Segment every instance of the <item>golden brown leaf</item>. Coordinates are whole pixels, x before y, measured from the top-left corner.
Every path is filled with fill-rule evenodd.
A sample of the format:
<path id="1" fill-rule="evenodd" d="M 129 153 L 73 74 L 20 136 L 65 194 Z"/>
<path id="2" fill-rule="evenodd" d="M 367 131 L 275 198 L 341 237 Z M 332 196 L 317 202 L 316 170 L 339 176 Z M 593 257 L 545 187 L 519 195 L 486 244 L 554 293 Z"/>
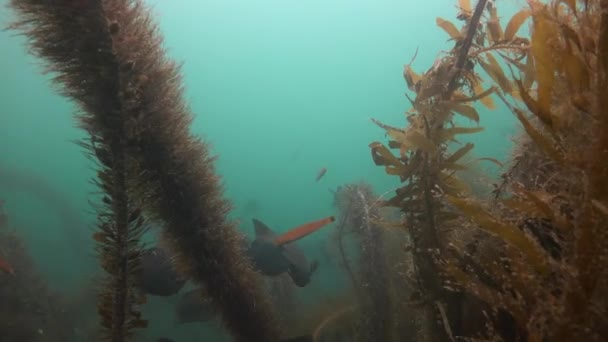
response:
<path id="1" fill-rule="evenodd" d="M 413 71 L 413 70 L 409 64 L 404 66 L 403 76 L 407 83 L 408 87 L 411 91 L 416 91 L 416 84 L 421 81 L 421 76 Z"/>
<path id="2" fill-rule="evenodd" d="M 471 102 L 475 101 L 480 100 L 492 94 L 496 89 L 495 87 L 490 87 L 490 88 L 478 94 L 476 90 L 476 95 L 471 97 L 467 97 L 460 95 L 459 96 L 456 92 L 452 98 L 453 101 L 464 102 Z"/>
<path id="3" fill-rule="evenodd" d="M 453 163 L 457 161 L 473 149 L 474 145 L 475 144 L 469 143 L 468 143 L 456 151 L 444 161 L 447 163 Z"/>
<path id="4" fill-rule="evenodd" d="M 372 157 L 375 164 L 381 166 L 385 166 L 386 173 L 391 174 L 398 175 L 402 173 L 404 169 L 403 163 L 397 158 L 382 144 L 378 142 L 372 142 L 369 146 L 371 150 Z"/>
<path id="5" fill-rule="evenodd" d="M 578 93 L 586 92 L 589 89 L 590 79 L 587 67 L 579 55 L 570 44 L 566 44 L 566 47 L 562 53 L 562 63 L 559 64 L 563 69 L 564 73 L 573 92 Z"/>
<path id="6" fill-rule="evenodd" d="M 532 125 L 521 110 L 514 108 L 514 111 L 517 117 L 524 127 L 524 128 L 527 133 L 536 144 L 538 146 L 550 157 L 554 160 L 560 162 L 563 160 L 561 153 L 554 147 L 552 142 L 547 138 Z"/>
<path id="7" fill-rule="evenodd" d="M 556 25 L 550 20 L 546 14 L 546 8 L 533 16 L 533 30 L 531 40 L 531 51 L 535 61 L 536 73 L 536 78 L 538 86 L 537 94 L 538 92 L 537 101 L 539 106 L 544 112 L 549 113 L 551 108 L 553 88 L 556 68 L 555 53 L 551 47 L 558 36 Z"/>
<path id="8" fill-rule="evenodd" d="M 533 57 L 529 54 L 527 55 L 526 61 L 523 81 L 524 89 L 530 89 L 535 80 L 535 68 L 534 64 L 535 62 Z"/>
<path id="9" fill-rule="evenodd" d="M 504 93 L 509 94 L 513 91 L 509 79 L 505 75 L 500 66 L 496 60 L 491 53 L 485 53 L 488 63 L 486 63 L 480 59 L 479 62 L 482 67 L 488 74 L 499 86 L 503 91 Z"/>
<path id="10" fill-rule="evenodd" d="M 521 231 L 519 228 L 504 222 L 500 221 L 489 213 L 480 205 L 471 200 L 468 200 L 447 195 L 448 201 L 462 212 L 482 229 L 501 238 L 505 242 L 515 247 L 524 254 L 532 266 L 539 272 L 544 273 L 547 266 L 547 257 L 544 251 Z"/>
<path id="11" fill-rule="evenodd" d="M 487 26 L 489 34 L 490 41 L 493 43 L 497 43 L 502 39 L 503 35 L 502 29 L 500 26 L 499 18 L 498 17 L 496 7 L 492 6 L 490 9 L 490 17 L 487 22 Z"/>
<path id="12" fill-rule="evenodd" d="M 455 104 L 455 105 L 451 107 L 452 111 L 453 111 L 478 123 L 479 123 L 480 118 L 478 112 L 472 107 L 467 105 L 461 104 Z"/>
<path id="13" fill-rule="evenodd" d="M 459 30 L 456 27 L 453 23 L 447 20 L 437 17 L 436 20 L 436 24 L 440 27 L 445 31 L 446 31 L 451 38 L 455 40 L 461 40 L 463 37 Z"/>
<path id="14" fill-rule="evenodd" d="M 505 28 L 504 37 L 505 40 L 510 41 L 515 37 L 515 35 L 525 20 L 530 16 L 531 12 L 528 10 L 521 10 L 513 16 Z"/>
<path id="15" fill-rule="evenodd" d="M 453 174 L 448 174 L 445 172 L 440 173 L 442 176 L 437 184 L 445 194 L 455 196 L 459 196 L 470 192 L 470 186 L 466 183 L 462 181 Z"/>
<path id="16" fill-rule="evenodd" d="M 439 132 L 438 137 L 438 142 L 441 143 L 452 139 L 456 136 L 454 135 L 463 134 L 470 134 L 479 132 L 483 130 L 483 127 L 475 127 L 471 128 L 467 127 L 453 127 L 451 128 L 446 128 Z"/>
<path id="17" fill-rule="evenodd" d="M 486 95 L 479 98 L 478 99 L 485 107 L 491 110 L 495 109 L 495 104 L 492 98 Z M 479 81 L 474 86 L 474 91 L 476 95 L 484 94 L 484 91 Z M 488 95 L 492 93 L 493 92 L 493 88 L 489 88 L 490 92 L 489 91 Z"/>
<path id="18" fill-rule="evenodd" d="M 551 113 L 547 111 L 543 107 L 539 105 L 537 101 L 532 98 L 524 88 L 523 84 L 519 80 L 515 80 L 516 85 L 518 86 L 519 94 L 526 105 L 531 112 L 545 125 L 546 125 L 549 130 L 552 130 L 553 126 L 553 119 Z"/>
<path id="19" fill-rule="evenodd" d="M 467 12 L 471 12 L 471 5 L 470 0 L 459 0 L 459 7 L 462 11 Z"/>
<path id="20" fill-rule="evenodd" d="M 406 133 L 396 130 L 391 129 L 387 130 L 387 134 L 392 138 L 402 144 L 402 148 L 408 149 L 409 150 L 420 149 L 428 153 L 435 153 L 437 146 L 431 140 L 427 138 L 421 133 L 416 130 L 412 129 L 405 132 Z"/>

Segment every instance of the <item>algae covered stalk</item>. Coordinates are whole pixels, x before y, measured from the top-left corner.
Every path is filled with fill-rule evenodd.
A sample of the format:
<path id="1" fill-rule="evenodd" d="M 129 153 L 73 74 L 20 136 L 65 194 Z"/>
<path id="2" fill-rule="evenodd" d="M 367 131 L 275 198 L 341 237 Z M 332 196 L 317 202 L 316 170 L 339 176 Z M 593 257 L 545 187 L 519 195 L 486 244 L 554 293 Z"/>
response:
<path id="1" fill-rule="evenodd" d="M 150 217 L 164 221 L 164 237 L 177 262 L 178 269 L 192 280 L 203 285 L 222 315 L 226 324 L 237 340 L 275 341 L 279 337 L 271 312 L 270 301 L 263 295 L 259 278 L 244 257 L 241 237 L 227 220 L 228 202 L 222 198 L 222 190 L 207 146 L 189 132 L 192 116 L 183 100 L 179 67 L 165 57 L 160 34 L 143 2 L 135 0 L 78 1 L 12 0 L 11 4 L 21 19 L 14 27 L 22 31 L 30 40 L 34 53 L 46 59 L 63 94 L 73 99 L 85 114 L 78 116 L 91 136 L 95 156 L 103 163 L 110 161 L 99 175 L 99 182 L 105 191 L 108 183 L 113 187 L 124 187 L 125 192 L 105 202 L 114 210 L 123 210 L 118 218 L 123 232 L 133 216 L 124 209 L 132 210 L 131 197 Z"/>
<path id="2" fill-rule="evenodd" d="M 393 324 L 389 269 L 387 264 L 383 239 L 383 228 L 375 223 L 380 221 L 378 207 L 374 205 L 376 199 L 370 185 L 362 183 L 363 184 L 348 184 L 344 186 L 336 193 L 341 213 L 341 220 L 356 237 L 359 253 L 359 266 L 358 279 L 354 280 L 355 288 L 361 307 L 360 325 L 357 330 L 357 339 L 363 341 L 375 340 L 382 341 L 393 341 Z"/>

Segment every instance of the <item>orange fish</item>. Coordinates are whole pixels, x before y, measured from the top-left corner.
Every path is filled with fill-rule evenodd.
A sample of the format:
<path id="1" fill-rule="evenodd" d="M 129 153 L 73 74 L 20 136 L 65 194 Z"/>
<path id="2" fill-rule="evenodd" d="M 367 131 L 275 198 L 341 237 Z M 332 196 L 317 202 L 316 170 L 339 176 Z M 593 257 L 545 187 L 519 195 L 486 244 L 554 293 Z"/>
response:
<path id="1" fill-rule="evenodd" d="M 324 176 L 327 171 L 327 169 L 325 168 L 321 168 L 316 178 L 316 182 L 317 182 Z"/>
<path id="2" fill-rule="evenodd" d="M 274 243 L 279 246 L 298 240 L 318 230 L 324 226 L 331 223 L 335 221 L 334 216 L 330 216 L 325 218 L 298 226 L 279 236 L 274 239 Z"/>
<path id="3" fill-rule="evenodd" d="M 8 274 L 13 275 L 15 274 L 13 267 L 5 260 L 1 258 L 0 259 L 0 270 Z"/>

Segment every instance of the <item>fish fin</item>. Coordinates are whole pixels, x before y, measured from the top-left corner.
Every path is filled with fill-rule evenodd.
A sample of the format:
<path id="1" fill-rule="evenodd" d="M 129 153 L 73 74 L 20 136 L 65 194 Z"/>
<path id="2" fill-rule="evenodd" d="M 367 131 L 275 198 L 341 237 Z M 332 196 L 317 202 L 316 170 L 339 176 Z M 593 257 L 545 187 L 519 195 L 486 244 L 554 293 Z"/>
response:
<path id="1" fill-rule="evenodd" d="M 274 243 L 278 246 L 284 245 L 288 243 L 296 241 L 306 236 L 335 221 L 335 216 L 330 216 L 325 218 L 298 226 L 282 234 L 274 239 Z"/>
<path id="2" fill-rule="evenodd" d="M 254 218 L 252 220 L 254 225 L 255 235 L 256 239 L 260 237 L 266 237 L 274 235 L 274 233 L 267 225 L 260 221 Z"/>

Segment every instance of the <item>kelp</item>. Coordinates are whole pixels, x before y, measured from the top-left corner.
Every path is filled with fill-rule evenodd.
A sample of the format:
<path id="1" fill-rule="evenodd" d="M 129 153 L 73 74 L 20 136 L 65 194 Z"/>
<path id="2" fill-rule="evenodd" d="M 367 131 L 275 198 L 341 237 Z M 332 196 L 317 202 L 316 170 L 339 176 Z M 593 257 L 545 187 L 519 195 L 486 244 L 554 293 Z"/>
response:
<path id="1" fill-rule="evenodd" d="M 405 128 L 389 126 L 373 120 L 391 139 L 387 147 L 378 141 L 370 145 L 376 165 L 386 166 L 387 174 L 398 176 L 403 184 L 383 205 L 400 208 L 405 214 L 404 229 L 412 235 L 414 258 L 425 302 L 444 301 L 450 313 L 460 305 L 441 289 L 448 284 L 479 297 L 485 305 L 514 319 L 515 327 L 492 320 L 501 329 L 493 330 L 502 335 L 510 330 L 517 331 L 511 338 L 543 339 L 547 337 L 561 339 L 599 336 L 601 318 L 587 306 L 594 297 L 606 295 L 597 286 L 606 283 L 605 272 L 599 272 L 600 258 L 607 251 L 599 217 L 605 218 L 607 205 L 605 160 L 608 125 L 604 126 L 603 108 L 608 108 L 608 95 L 593 95 L 592 86 L 604 83 L 601 53 L 594 48 L 608 42 L 608 30 L 600 30 L 600 3 L 552 1 L 547 6 L 532 0 L 529 7 L 516 12 L 502 28 L 496 6 L 479 2 L 473 14 L 467 1 L 460 1 L 461 12 L 457 18 L 466 22 L 462 29 L 444 19 L 438 19 L 437 23 L 457 44 L 447 56 L 441 57 L 426 73 L 416 73 L 410 63 L 404 67 L 404 77 L 408 87 L 416 96 L 409 99 L 413 106 L 407 113 L 408 124 Z M 525 145 L 544 166 L 537 179 L 545 183 L 520 183 L 516 181 L 523 163 L 515 162 L 503 176 L 503 183 L 495 186 L 495 203 L 484 203 L 471 197 L 467 185 L 455 176 L 458 171 L 466 170 L 471 165 L 459 161 L 474 149 L 474 144 L 468 143 L 447 152 L 460 134 L 476 133 L 484 128 L 456 126 L 454 116 L 461 116 L 478 123 L 484 120 L 473 104 L 478 102 L 494 110 L 493 93 L 504 103 L 521 125 L 526 136 Z M 473 234 L 467 227 L 476 228 L 484 237 L 458 250 L 455 236 Z M 531 22 L 531 37 L 517 36 L 526 22 Z M 497 246 L 482 253 L 469 252 L 467 248 L 478 249 L 485 244 Z M 557 179 L 564 181 L 565 177 L 580 177 L 561 189 Z M 458 332 L 458 326 L 436 327 L 436 331 Z M 494 158 L 476 158 L 504 167 L 503 162 Z M 458 316 L 446 314 L 443 323 L 458 320 Z M 480 21 L 480 9 L 487 9 L 487 19 Z M 485 78 L 475 72 L 476 65 L 485 73 Z M 603 43 L 597 36 L 598 31 L 607 37 Z M 586 325 L 589 329 L 583 333 L 577 329 Z M 445 235 L 447 229 L 458 233 Z"/>
<path id="2" fill-rule="evenodd" d="M 213 301 L 226 327 L 237 341 L 265 340 L 274 341 L 279 339 L 280 331 L 276 325 L 270 300 L 263 291 L 259 277 L 246 257 L 242 238 L 228 218 L 229 202 L 225 199 L 208 145 L 189 131 L 193 116 L 184 101 L 179 65 L 166 57 L 162 38 L 150 12 L 141 0 L 50 1 L 40 0 L 12 0 L 11 5 L 19 18 L 16 27 L 28 38 L 34 53 L 45 59 L 61 93 L 75 102 L 81 112 L 77 117 L 90 138 L 86 145 L 101 166 L 96 178 L 102 193 L 102 206 L 99 210 L 99 232 L 94 236 L 98 240 L 102 266 L 112 274 L 100 297 L 99 309 L 108 340 L 117 341 L 131 340 L 133 328 L 144 325 L 136 308 L 140 301 L 133 294 L 133 273 L 137 271 L 138 243 L 142 225 L 141 214 L 163 225 L 162 239 L 175 262 L 178 273 L 204 288 Z"/>
<path id="3" fill-rule="evenodd" d="M 388 147 L 380 142 L 370 144 L 375 165 L 384 166 L 387 174 L 398 176 L 403 185 L 383 205 L 400 208 L 405 214 L 404 228 L 412 237 L 413 246 L 412 251 L 418 274 L 419 291 L 424 299 L 427 321 L 430 325 L 427 333 L 437 340 L 442 340 L 461 332 L 458 326 L 450 326 L 448 322 L 457 320 L 458 300 L 444 291 L 444 280 L 440 273 L 445 246 L 442 232 L 456 222 L 447 207 L 443 196 L 448 195 L 458 197 L 468 192 L 468 186 L 456 177 L 455 172 L 467 168 L 457 162 L 475 147 L 469 142 L 451 153 L 447 153 L 447 146 L 455 141 L 459 135 L 481 132 L 483 127 L 469 127 L 456 125 L 455 116 L 465 117 L 477 124 L 481 117 L 473 104 L 478 101 L 488 108 L 495 108 L 490 96 L 499 89 L 510 93 L 514 88 L 500 68 L 498 62 L 490 55 L 490 51 L 508 52 L 523 49 L 520 38 L 514 36 L 520 23 L 515 18 L 509 29 L 510 40 L 502 39 L 502 29 L 493 22 L 487 30 L 492 31 L 494 45 L 487 46 L 484 39 L 478 39 L 479 35 L 483 35 L 482 15 L 487 7 L 490 21 L 497 21 L 495 8 L 480 0 L 472 13 L 468 1 L 460 1 L 462 13 L 458 17 L 465 22 L 461 30 L 444 19 L 438 18 L 437 23 L 456 43 L 454 49 L 447 55 L 437 59 L 436 63 L 426 73 L 416 73 L 411 67 L 411 62 L 404 67 L 404 76 L 407 86 L 416 96 L 410 101 L 414 107 L 407 112 L 408 125 L 404 128 L 388 126 L 372 118 L 374 123 L 385 130 L 390 139 Z M 498 82 L 498 87 L 484 88 L 482 79 L 474 70 L 476 64 L 481 66 Z M 444 312 L 436 311 L 446 303 L 448 309 Z M 437 314 L 447 318 L 439 322 L 434 318 Z M 399 150 L 398 155 L 393 155 L 391 149 Z"/>
<path id="4" fill-rule="evenodd" d="M 505 80 L 506 72 L 497 72 L 496 65 L 484 68 L 503 93 L 497 94 L 522 126 L 524 136 L 515 149 L 526 156 L 515 155 L 513 165 L 503 176 L 503 182 L 496 190 L 497 202 L 492 207 L 456 196 L 447 196 L 448 201 L 477 227 L 492 233 L 496 240 L 504 244 L 503 256 L 477 263 L 495 282 L 481 281 L 478 276 L 481 271 L 468 272 L 455 261 L 446 262 L 445 270 L 457 284 L 493 306 L 505 310 L 516 319 L 519 328 L 528 340 L 570 341 L 575 340 L 600 340 L 608 334 L 605 322 L 608 305 L 607 237 L 606 205 L 608 198 L 608 111 L 608 77 L 608 1 L 564 1 L 554 0 L 546 4 L 539 1 L 529 1 L 530 8 L 518 12 L 510 22 L 505 32 L 512 32 L 528 18 L 532 21 L 529 49 L 522 49 L 518 58 L 503 56 L 503 64 L 512 71 L 512 78 Z M 508 100 L 504 84 L 514 84 L 519 95 Z M 501 38 L 494 27 L 489 41 L 495 42 Z M 502 261 L 508 266 L 508 274 L 494 266 Z M 519 296 L 505 298 L 506 288 Z M 531 177 L 538 181 L 527 182 Z"/>

